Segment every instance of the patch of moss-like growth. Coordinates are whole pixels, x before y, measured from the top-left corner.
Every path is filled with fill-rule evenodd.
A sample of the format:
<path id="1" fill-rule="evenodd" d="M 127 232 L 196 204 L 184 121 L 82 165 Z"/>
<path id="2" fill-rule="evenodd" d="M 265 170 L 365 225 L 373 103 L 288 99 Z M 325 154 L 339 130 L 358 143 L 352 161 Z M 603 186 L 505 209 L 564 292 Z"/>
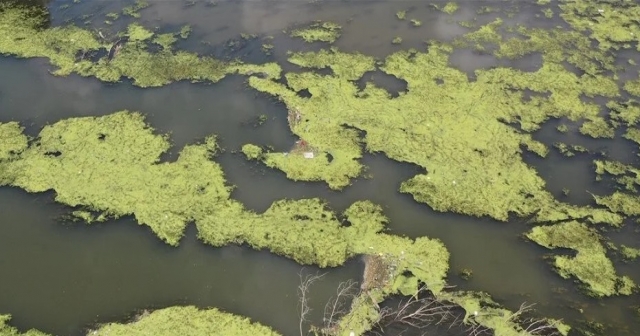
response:
<path id="1" fill-rule="evenodd" d="M 580 32 L 561 28 L 546 29 L 534 28 L 528 28 L 524 26 L 512 27 L 503 27 L 504 22 L 500 17 L 479 28 L 475 31 L 468 33 L 455 41 L 455 46 L 468 47 L 483 51 L 491 48 L 495 50 L 494 55 L 500 58 L 508 58 L 513 59 L 541 52 L 545 64 L 554 63 L 558 66 L 564 67 L 563 63 L 566 62 L 585 72 L 589 76 L 581 75 L 585 79 L 611 82 L 611 78 L 593 77 L 595 75 L 601 75 L 606 71 L 617 71 L 613 57 L 607 51 L 592 47 L 592 40 Z M 505 39 L 504 31 L 511 30 L 519 35 Z M 611 96 L 616 96 L 618 88 L 607 84 Z"/>
<path id="2" fill-rule="evenodd" d="M 179 36 L 183 39 L 187 39 L 190 35 L 192 31 L 192 29 L 190 25 L 186 25 L 182 27 L 179 33 Z"/>
<path id="3" fill-rule="evenodd" d="M 4 315 L 0 314 L 0 335 L 5 336 L 48 336 L 48 334 L 39 331 L 34 329 L 29 330 L 23 333 L 19 332 L 16 328 L 9 325 L 8 324 L 12 316 L 8 315 Z"/>
<path id="4" fill-rule="evenodd" d="M 401 51 L 389 56 L 380 70 L 408 82 L 407 91 L 394 98 L 385 90 L 368 82 L 361 91 L 353 82 L 365 72 L 376 68 L 374 59 L 358 54 L 346 54 L 335 50 L 294 54 L 289 61 L 303 67 L 312 68 L 330 67 L 335 75 L 320 75 L 312 71 L 286 74 L 288 86 L 272 80 L 253 77 L 248 81 L 253 88 L 279 97 L 288 107 L 291 114 L 301 116 L 289 120 L 293 132 L 320 152 L 330 154 L 333 160 L 329 162 L 321 158 L 317 162 L 279 153 L 266 153 L 265 163 L 282 170 L 292 179 L 325 180 L 333 188 L 340 188 L 360 172 L 359 129 L 365 132 L 364 143 L 369 152 L 382 152 L 393 160 L 413 163 L 425 168 L 427 173 L 418 175 L 402 184 L 401 191 L 411 193 L 417 201 L 426 203 L 437 211 L 450 211 L 479 216 L 487 215 L 505 221 L 511 212 L 524 217 L 537 212 L 537 220 L 558 220 L 592 216 L 620 223 L 621 218 L 605 211 L 559 204 L 545 189 L 545 183 L 534 170 L 523 162 L 521 156 L 523 148 L 545 156 L 548 148 L 505 123 L 517 123 L 526 131 L 538 129 L 540 124 L 552 117 L 601 121 L 598 105 L 581 102 L 581 94 L 610 96 L 618 93 L 615 81 L 599 78 L 581 78 L 555 63 L 546 63 L 536 73 L 504 68 L 476 71 L 476 81 L 469 81 L 465 73 L 448 66 L 451 48 L 434 42 L 427 52 Z M 551 93 L 549 97 L 536 96 L 529 101 L 522 100 L 525 88 L 540 93 Z M 309 98 L 300 97 L 297 92 L 306 89 L 312 94 Z"/>
<path id="5" fill-rule="evenodd" d="M 338 24 L 331 22 L 316 22 L 308 27 L 301 29 L 294 30 L 291 34 L 292 37 L 299 37 L 303 39 L 307 42 L 318 42 L 316 41 L 333 43 L 340 37 L 341 33 L 341 28 Z"/>
<path id="6" fill-rule="evenodd" d="M 616 191 L 612 195 L 604 196 L 594 196 L 596 203 L 600 205 L 603 205 L 615 212 L 616 212 L 628 215 L 632 215 L 636 216 L 640 215 L 640 197 L 638 196 Z"/>
<path id="7" fill-rule="evenodd" d="M 443 301 L 450 302 L 463 307 L 466 313 L 463 319 L 463 323 L 481 325 L 492 330 L 494 335 L 499 336 L 512 336 L 525 335 L 529 336 L 533 334 L 516 324 L 517 322 L 526 311 L 513 312 L 501 307 L 491 299 L 488 294 L 481 292 L 456 291 L 441 294 L 438 298 Z M 554 328 L 562 335 L 566 336 L 571 328 L 567 325 L 557 320 L 543 320 L 540 321 Z"/>
<path id="8" fill-rule="evenodd" d="M 75 211 L 75 216 L 92 220 L 131 215 L 141 224 L 147 225 L 162 239 L 173 246 L 178 243 L 187 222 L 196 222 L 199 238 L 210 245 L 246 244 L 256 249 L 266 249 L 304 264 L 315 264 L 322 267 L 342 265 L 346 260 L 356 255 L 369 255 L 368 260 L 379 260 L 371 272 L 369 285 L 359 297 L 349 314 L 340 322 L 341 330 L 367 331 L 375 324 L 379 304 L 391 295 L 415 293 L 418 283 L 424 283 L 435 296 L 444 295 L 449 253 L 440 241 L 423 237 L 414 240 L 384 233 L 388 221 L 380 207 L 367 201 L 355 202 L 339 217 L 327 208 L 325 203 L 317 199 L 275 201 L 264 213 L 255 213 L 247 210 L 239 203 L 230 199 L 220 166 L 210 159 L 216 150 L 215 137 L 209 137 L 199 144 L 186 146 L 175 162 L 160 163 L 157 158 L 170 147 L 167 138 L 153 133 L 140 114 L 123 111 L 102 117 L 88 117 L 63 120 L 43 128 L 35 142 L 14 157 L 0 162 L 0 171 L 10 184 L 32 192 L 55 190 L 57 202 L 87 209 Z M 181 328 L 213 328 L 218 322 L 205 323 L 203 319 L 211 321 L 211 315 L 220 317 L 219 313 L 180 308 L 159 311 L 129 326 L 110 324 L 100 328 L 98 332 L 134 334 L 140 330 L 153 330 L 171 325 L 172 332 Z M 227 316 L 230 325 L 245 328 L 246 324 L 237 324 L 235 318 Z M 517 323 L 513 322 L 500 328 L 519 330 Z M 183 322 L 195 318 L 198 322 Z M 487 321 L 487 327 L 495 325 Z"/>
<path id="9" fill-rule="evenodd" d="M 28 138 L 22 133 L 23 129 L 17 122 L 10 122 L 8 123 L 0 123 L 0 161 L 9 159 L 14 157 L 28 147 Z"/>
<path id="10" fill-rule="evenodd" d="M 605 105 L 610 109 L 611 119 L 622 122 L 629 126 L 633 126 L 637 125 L 640 121 L 640 105 L 637 101 L 631 100 L 624 103 L 620 103 L 615 101 L 610 101 Z"/>
<path id="11" fill-rule="evenodd" d="M 640 258 L 640 249 L 636 248 L 629 247 L 621 244 L 620 249 L 620 253 L 625 259 L 629 260 L 633 260 L 639 258 Z"/>
<path id="12" fill-rule="evenodd" d="M 262 148 L 259 147 L 254 145 L 249 144 L 242 146 L 242 151 L 248 159 L 258 159 L 262 156 L 263 152 Z"/>
<path id="13" fill-rule="evenodd" d="M 154 43 L 160 46 L 165 50 L 170 50 L 172 49 L 174 44 L 177 40 L 176 34 L 172 33 L 165 33 L 163 34 L 159 34 L 154 37 L 152 41 Z"/>
<path id="14" fill-rule="evenodd" d="M 640 79 L 632 81 L 627 81 L 624 85 L 624 89 L 631 94 L 640 97 Z"/>
<path id="15" fill-rule="evenodd" d="M 229 74 L 237 73 L 249 75 L 259 73 L 269 77 L 280 77 L 280 67 L 274 63 L 259 65 L 248 65 L 237 62 L 226 63 L 216 59 L 182 51 L 172 52 L 170 46 L 174 41 L 166 35 L 160 35 L 153 39 L 154 33 L 136 23 L 131 24 L 121 35 L 121 39 L 113 43 L 101 42 L 93 32 L 73 26 L 56 27 L 45 29 L 41 28 L 44 19 L 43 14 L 30 9 L 0 5 L 0 29 L 3 33 L 0 37 L 0 53 L 20 57 L 47 57 L 51 64 L 58 68 L 52 73 L 63 76 L 75 73 L 84 76 L 93 76 L 105 82 L 116 82 L 124 77 L 133 79 L 134 85 L 145 87 L 161 86 L 176 81 L 184 80 L 217 82 Z M 101 50 L 109 51 L 106 55 L 94 62 L 83 56 L 95 53 Z M 148 51 L 148 43 L 157 43 L 164 48 L 155 54 Z"/>
<path id="16" fill-rule="evenodd" d="M 158 163 L 158 157 L 170 147 L 167 137 L 154 134 L 145 124 L 141 115 L 124 111 L 103 117 L 68 119 L 46 127 L 39 134 L 37 144 L 23 151 L 19 159 L 1 163 L 3 170 L 13 185 L 20 187 L 30 192 L 56 191 L 56 201 L 73 206 L 81 206 L 113 216 L 134 215 L 140 223 L 148 225 L 160 238 L 173 245 L 177 244 L 185 225 L 202 211 L 213 211 L 220 206 L 220 201 L 229 199 L 229 188 L 223 186 L 224 179 L 220 167 L 207 159 L 216 149 L 215 138 L 208 138 L 200 145 L 187 146 L 175 163 Z"/>
<path id="17" fill-rule="evenodd" d="M 575 155 L 575 152 L 584 153 L 589 153 L 588 149 L 582 146 L 576 145 L 566 145 L 568 144 L 558 142 L 553 145 L 558 149 L 560 153 L 564 155 L 564 156 L 571 157 Z"/>
<path id="18" fill-rule="evenodd" d="M 456 3 L 452 2 L 448 2 L 446 5 L 441 8 L 438 8 L 443 12 L 448 14 L 452 14 L 454 13 L 459 9 L 459 5 Z"/>
<path id="19" fill-rule="evenodd" d="M 589 36 L 598 41 L 598 48 L 603 49 L 620 48 L 622 44 L 634 42 L 640 42 L 640 26 L 636 20 L 640 15 L 640 6 L 634 1 L 600 1 L 596 3 L 585 1 L 575 1 L 563 0 L 559 5 L 562 11 L 560 16 L 575 29 L 582 32 L 589 32 Z"/>
<path id="20" fill-rule="evenodd" d="M 139 11 L 148 7 L 149 7 L 149 3 L 147 1 L 143 0 L 136 0 L 134 4 L 130 6 L 124 7 L 122 10 L 123 15 L 125 15 L 130 16 L 136 18 L 140 18 L 140 16 Z"/>
<path id="21" fill-rule="evenodd" d="M 596 120 L 591 120 L 584 123 L 579 129 L 582 134 L 588 135 L 594 138 L 613 138 L 615 134 L 614 128 L 605 121 L 600 119 Z"/>
<path id="22" fill-rule="evenodd" d="M 275 336 L 280 334 L 270 328 L 254 322 L 249 319 L 224 312 L 214 308 L 201 309 L 191 306 L 171 307 L 154 311 L 141 317 L 136 321 L 129 323 L 111 323 L 103 325 L 99 329 L 88 332 L 90 335 L 131 336 L 156 335 L 160 336 L 179 335 L 228 335 L 232 336 L 253 335 Z"/>
<path id="23" fill-rule="evenodd" d="M 574 277 L 584 284 L 584 288 L 592 296 L 599 297 L 617 295 L 630 295 L 636 286 L 630 278 L 626 276 L 618 277 L 612 263 L 607 257 L 605 248 L 600 241 L 600 236 L 595 230 L 582 223 L 572 221 L 548 226 L 539 226 L 532 229 L 526 236 L 531 240 L 542 246 L 552 249 L 557 248 L 567 248 L 577 251 L 576 257 L 560 256 L 554 256 L 554 265 L 558 273 L 565 278 Z"/>
<path id="24" fill-rule="evenodd" d="M 217 148 L 214 137 L 208 137 L 200 144 L 186 146 L 175 162 L 158 163 L 159 158 L 170 146 L 167 137 L 155 134 L 145 123 L 141 114 L 124 111 L 105 116 L 67 119 L 43 128 L 33 145 L 23 150 L 17 157 L 0 161 L 3 181 L 31 192 L 56 191 L 56 202 L 80 207 L 112 217 L 133 215 L 139 223 L 147 225 L 162 239 L 172 245 L 177 245 L 187 222 L 195 221 L 202 239 L 216 246 L 244 242 L 257 248 L 266 248 L 306 264 L 312 263 L 324 266 L 338 266 L 352 255 L 376 252 L 388 254 L 407 261 L 406 267 L 412 266 L 414 274 L 434 284 L 446 274 L 448 254 L 440 242 L 423 238 L 413 241 L 380 233 L 386 221 L 379 208 L 367 202 L 354 203 L 345 214 L 352 225 L 343 228 L 340 221 L 318 200 L 280 201 L 274 203 L 265 213 L 257 214 L 245 210 L 242 205 L 230 199 L 230 188 L 225 186 L 223 173 L 219 165 L 210 160 Z M 411 265 L 426 260 L 423 272 L 420 266 Z"/>
<path id="25" fill-rule="evenodd" d="M 630 216 L 635 216 L 640 215 L 640 197 L 637 196 L 637 186 L 640 186 L 640 170 L 628 165 L 613 161 L 608 161 L 596 160 L 594 162 L 596 167 L 597 181 L 601 181 L 603 173 L 609 174 L 613 176 L 618 185 L 622 186 L 628 193 L 617 191 L 610 195 L 606 196 L 593 196 L 598 204 L 605 206 L 615 212 L 621 213 Z"/>

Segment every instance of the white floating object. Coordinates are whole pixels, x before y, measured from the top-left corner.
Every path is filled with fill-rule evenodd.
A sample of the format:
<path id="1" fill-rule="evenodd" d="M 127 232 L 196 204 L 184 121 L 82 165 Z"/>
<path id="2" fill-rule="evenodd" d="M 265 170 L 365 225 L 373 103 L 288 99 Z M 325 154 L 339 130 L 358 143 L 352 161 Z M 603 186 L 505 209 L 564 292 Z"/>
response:
<path id="1" fill-rule="evenodd" d="M 304 155 L 303 153 L 304 158 L 309 159 L 313 159 L 314 157 L 314 153 L 312 152 L 304 152 Z"/>
<path id="2" fill-rule="evenodd" d="M 604 11 L 604 9 L 598 9 L 599 14 L 600 13 L 603 13 Z"/>

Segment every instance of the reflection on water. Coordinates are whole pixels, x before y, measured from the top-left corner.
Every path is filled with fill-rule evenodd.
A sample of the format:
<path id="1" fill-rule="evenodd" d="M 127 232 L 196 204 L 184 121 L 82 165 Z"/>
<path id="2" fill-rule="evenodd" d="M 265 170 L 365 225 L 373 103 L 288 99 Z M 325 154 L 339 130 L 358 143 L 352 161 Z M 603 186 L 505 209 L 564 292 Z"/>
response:
<path id="1" fill-rule="evenodd" d="M 50 66 L 43 60 L 17 60 L 4 57 L 0 59 L 0 121 L 19 120 L 27 126 L 27 132 L 34 136 L 43 125 L 68 117 L 103 115 L 124 109 L 142 111 L 157 132 L 170 132 L 174 146 L 172 153 L 208 135 L 217 134 L 225 151 L 218 156 L 230 184 L 237 186 L 232 195 L 251 209 L 263 212 L 275 199 L 319 197 L 327 200 L 335 211 L 341 211 L 356 200 L 368 199 L 382 205 L 390 221 L 390 232 L 411 237 L 427 236 L 441 239 L 452 254 L 450 282 L 462 289 L 485 290 L 510 308 L 516 308 L 524 301 L 537 303 L 540 314 L 573 322 L 588 318 L 619 326 L 640 327 L 629 306 L 637 304 L 638 295 L 594 301 L 583 296 L 570 281 L 562 280 L 541 257 L 550 252 L 524 240 L 521 236 L 530 227 L 520 219 L 507 223 L 435 212 L 397 191 L 401 182 L 420 172 L 418 167 L 389 160 L 380 155 L 365 155 L 363 161 L 373 178 L 360 178 L 342 192 L 331 191 L 322 183 L 303 183 L 287 180 L 283 173 L 246 160 L 236 152 L 245 143 L 269 144 L 277 150 L 288 150 L 295 140 L 286 125 L 286 108 L 269 97 L 247 90 L 244 78 L 233 76 L 213 85 L 176 83 L 160 88 L 142 90 L 126 83 L 105 85 L 94 79 L 75 76 L 61 78 L 50 75 Z M 253 318 L 288 335 L 297 334 L 296 291 L 300 266 L 286 259 L 242 247 L 210 248 L 197 242 L 191 226 L 178 249 L 163 245 L 149 230 L 128 219 L 96 225 L 62 225 L 54 220 L 67 209 L 51 203 L 51 197 L 2 188 L 0 192 L 0 267 L 4 273 L 0 280 L 0 311 L 14 314 L 13 323 L 22 328 L 32 327 L 62 335 L 79 334 L 91 323 L 122 319 L 137 310 L 179 304 L 214 306 Z M 287 38 L 281 30 L 314 20 L 330 20 L 342 25 L 346 34 L 335 43 L 338 48 L 383 57 L 402 48 L 424 48 L 424 41 L 432 39 L 449 41 L 466 30 L 455 22 L 474 18 L 479 7 L 489 5 L 503 9 L 504 2 L 464 2 L 456 15 L 446 16 L 420 1 L 296 2 L 292 1 L 188 2 L 154 0 L 141 14 L 143 24 L 174 32 L 187 23 L 194 28 L 189 40 L 179 42 L 178 47 L 201 52 L 223 52 L 226 41 L 239 38 L 240 33 L 258 34 L 258 40 L 233 56 L 250 57 L 252 61 L 278 60 L 286 70 L 296 68 L 285 64 L 287 50 L 322 47 Z M 608 186 L 594 183 L 593 155 L 580 154 L 567 160 L 553 149 L 545 160 L 526 153 L 525 161 L 535 167 L 547 182 L 550 193 L 573 204 L 593 204 L 590 193 L 605 193 Z M 579 135 L 574 124 L 565 135 L 554 130 L 559 121 L 550 121 L 533 137 L 551 146 L 556 140 L 584 146 L 595 152 L 606 150 L 612 159 L 638 164 L 629 142 L 621 140 L 596 141 Z M 106 32 L 115 32 L 128 18 L 109 26 L 104 23 L 104 15 L 123 7 L 119 2 L 88 2 L 55 1 L 51 3 L 54 25 L 69 19 L 80 20 L 81 13 L 93 12 L 91 24 Z M 499 65 L 534 71 L 542 64 L 538 54 L 515 61 L 496 61 L 493 57 L 462 50 L 454 52 L 450 63 L 472 76 L 475 69 Z M 315 322 L 320 320 L 322 307 L 340 280 L 359 277 L 361 265 L 356 261 L 330 272 L 314 290 Z M 520 11 L 509 20 L 531 26 L 552 27 L 562 22 L 535 18 L 538 9 L 530 4 L 520 4 Z M 273 34 L 274 53 L 269 56 L 255 54 L 263 38 Z M 616 242 L 632 244 L 638 233 L 626 228 L 610 237 Z M 419 18 L 423 24 L 417 28 L 394 17 L 398 10 L 408 10 L 408 18 Z M 406 89 L 402 84 L 371 72 L 370 78 L 400 91 Z M 618 270 L 640 282 L 638 264 L 619 265 Z M 456 274 L 465 267 L 474 270 L 470 281 L 462 281 Z M 494 13 L 478 16 L 478 23 L 489 22 L 498 15 Z M 403 42 L 400 46 L 389 43 L 395 36 L 402 36 Z M 262 126 L 254 123 L 261 115 L 268 117 Z M 568 196 L 563 195 L 563 188 L 571 190 Z M 176 156 L 169 154 L 163 159 L 172 160 Z"/>

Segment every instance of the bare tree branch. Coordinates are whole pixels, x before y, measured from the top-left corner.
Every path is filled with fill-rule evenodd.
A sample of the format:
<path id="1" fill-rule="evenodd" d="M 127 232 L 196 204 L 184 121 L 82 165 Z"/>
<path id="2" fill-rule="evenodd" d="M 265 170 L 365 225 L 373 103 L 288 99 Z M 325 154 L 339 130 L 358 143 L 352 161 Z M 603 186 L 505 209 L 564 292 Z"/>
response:
<path id="1" fill-rule="evenodd" d="M 347 305 L 357 294 L 357 282 L 350 280 L 340 283 L 337 289 L 335 299 L 331 298 L 326 304 L 324 314 L 324 329 L 333 329 L 338 322 L 340 318 L 348 313 Z"/>
<path id="2" fill-rule="evenodd" d="M 307 315 L 310 313 L 311 309 L 308 304 L 308 294 L 310 286 L 317 281 L 323 277 L 326 273 L 320 275 L 316 274 L 303 276 L 302 270 L 299 274 L 300 280 L 300 284 L 298 287 L 298 293 L 300 300 L 300 307 L 299 328 L 300 336 L 304 336 L 303 327 L 304 323 L 307 322 Z"/>

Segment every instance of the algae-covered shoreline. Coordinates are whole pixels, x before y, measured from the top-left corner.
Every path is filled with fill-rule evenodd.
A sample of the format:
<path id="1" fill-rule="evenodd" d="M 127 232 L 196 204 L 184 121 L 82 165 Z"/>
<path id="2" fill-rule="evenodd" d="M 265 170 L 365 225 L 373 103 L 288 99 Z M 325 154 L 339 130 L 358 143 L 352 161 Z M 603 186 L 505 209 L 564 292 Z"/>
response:
<path id="1" fill-rule="evenodd" d="M 609 195 L 594 195 L 592 206 L 576 206 L 556 200 L 546 189 L 545 181 L 521 158 L 525 151 L 545 158 L 549 148 L 531 135 L 549 119 L 561 118 L 583 123 L 580 132 L 595 138 L 610 138 L 617 127 L 626 129 L 625 138 L 639 139 L 633 127 L 637 121 L 637 80 L 619 84 L 610 52 L 635 38 L 608 35 L 602 26 L 612 24 L 611 5 L 604 5 L 604 14 L 590 34 L 601 43 L 594 49 L 586 35 L 570 31 L 519 28 L 519 37 L 502 40 L 503 21 L 498 20 L 457 40 L 453 45 L 432 41 L 425 50 L 407 50 L 394 53 L 383 60 L 336 48 L 292 53 L 287 60 L 305 70 L 283 74 L 277 63 L 253 64 L 223 61 L 173 48 L 177 34 L 159 35 L 135 22 L 111 41 L 87 30 L 72 26 L 41 29 L 41 17 L 19 8 L 0 8 L 0 28 L 8 33 L 0 38 L 0 52 L 6 55 L 47 58 L 60 77 L 74 73 L 113 83 L 129 77 L 137 87 L 155 87 L 181 80 L 215 82 L 232 73 L 247 75 L 250 88 L 278 97 L 289 108 L 289 127 L 304 145 L 289 153 L 273 152 L 261 144 L 247 144 L 242 148 L 248 158 L 262 161 L 266 166 L 284 171 L 290 180 L 322 181 L 336 191 L 346 187 L 365 170 L 360 161 L 364 151 L 379 152 L 396 161 L 413 163 L 427 171 L 404 182 L 399 189 L 434 210 L 507 221 L 511 217 L 529 218 L 534 227 L 525 236 L 543 247 L 574 249 L 575 257 L 555 256 L 552 264 L 562 277 L 577 279 L 590 296 L 632 295 L 637 287 L 631 278 L 617 272 L 601 239 L 602 223 L 615 228 L 638 216 L 637 168 L 612 162 L 595 163 L 599 175 L 612 174 L 624 188 Z M 355 255 L 381 255 L 394 268 L 388 282 L 361 296 L 338 330 L 363 332 L 375 325 L 376 305 L 398 292 L 409 296 L 423 282 L 437 299 L 461 305 L 466 311 L 465 322 L 482 324 L 500 335 L 519 334 L 522 327 L 505 311 L 467 293 L 444 290 L 450 254 L 440 240 L 424 237 L 413 240 L 385 233 L 387 220 L 379 205 L 359 200 L 341 214 L 334 213 L 319 199 L 277 200 L 264 213 L 254 213 L 232 198 L 221 167 L 213 159 L 218 149 L 215 134 L 184 148 L 175 162 L 160 162 L 158 158 L 170 148 L 168 136 L 156 134 L 139 113 L 122 111 L 104 117 L 66 119 L 43 128 L 36 139 L 26 138 L 17 122 L 0 123 L 0 185 L 11 185 L 32 192 L 56 191 L 56 201 L 74 207 L 73 215 L 88 222 L 131 215 L 170 245 L 178 245 L 186 224 L 195 221 L 200 239 L 211 245 L 246 244 L 256 249 L 266 249 L 302 264 L 336 267 Z M 454 48 L 484 49 L 496 45 L 496 57 L 515 58 L 532 53 L 542 53 L 543 65 L 533 72 L 501 67 L 476 71 L 473 81 L 449 64 Z M 369 82 L 362 89 L 354 83 L 367 72 L 377 70 L 405 81 L 408 89 L 397 97 Z M 338 24 L 311 25 L 321 33 L 301 30 L 293 34 L 312 41 L 335 42 Z M 592 9 L 566 3 L 560 16 L 580 32 L 585 28 L 576 15 Z M 610 118 L 603 115 L 600 105 L 583 100 L 584 96 L 604 98 L 613 111 Z M 453 15 L 459 8 L 452 2 L 441 10 Z M 566 61 L 585 72 L 579 76 L 565 66 Z M 89 56 L 107 49 L 110 53 L 95 60 Z M 328 76 L 314 71 L 325 68 L 333 70 Z M 598 264 L 602 272 L 595 276 L 590 270 Z M 149 45 L 161 46 L 157 52 L 149 52 Z M 535 93 L 525 100 L 524 91 Z M 347 218 L 347 226 L 337 218 Z"/>

